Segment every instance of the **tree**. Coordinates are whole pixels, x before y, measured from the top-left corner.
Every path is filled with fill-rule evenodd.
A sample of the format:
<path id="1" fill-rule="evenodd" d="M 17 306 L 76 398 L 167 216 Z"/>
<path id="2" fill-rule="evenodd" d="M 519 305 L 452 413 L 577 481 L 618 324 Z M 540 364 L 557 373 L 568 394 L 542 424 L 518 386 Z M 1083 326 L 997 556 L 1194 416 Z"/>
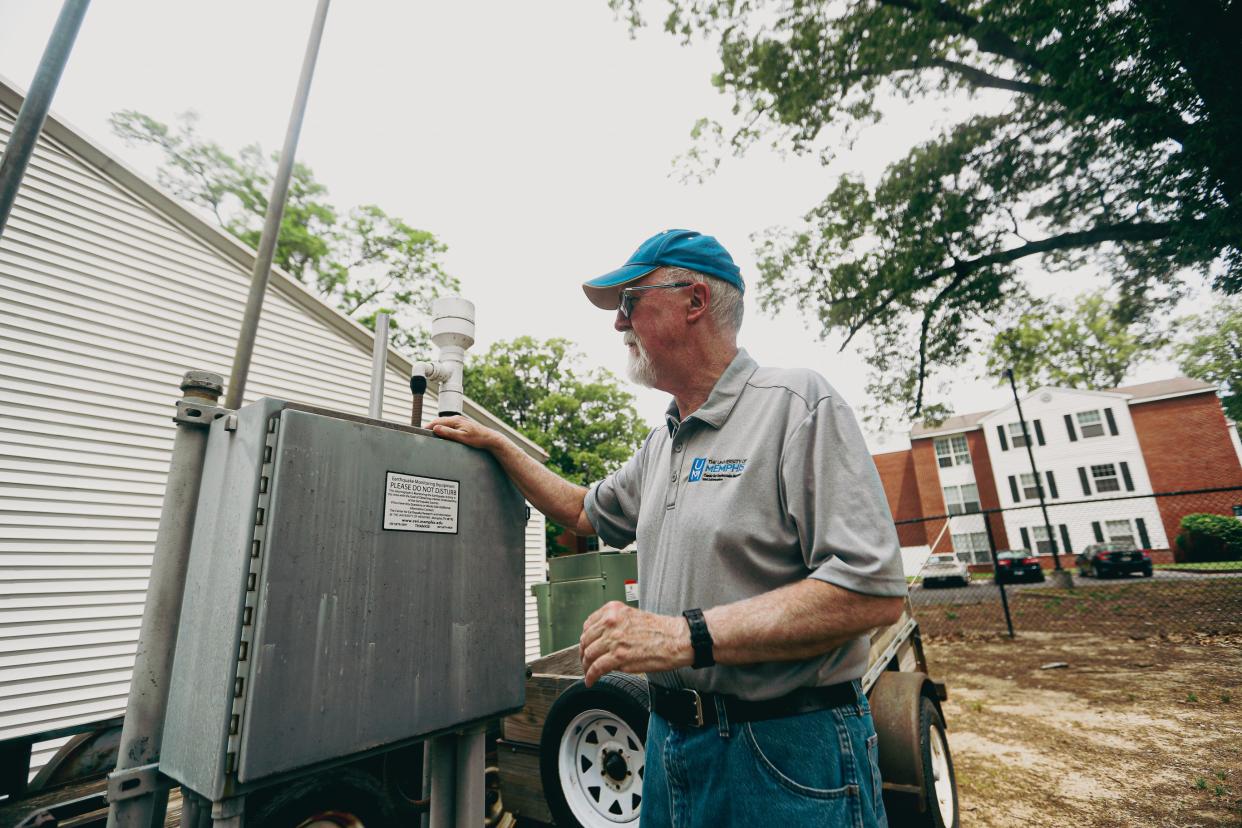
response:
<path id="1" fill-rule="evenodd" d="M 1218 385 L 1226 414 L 1236 421 L 1242 421 L 1242 301 L 1234 300 L 1216 305 L 1208 312 L 1182 320 L 1181 325 L 1186 329 L 1186 339 L 1175 344 L 1174 348 L 1181 370 L 1189 376 Z"/>
<path id="2" fill-rule="evenodd" d="M 621 465 L 637 448 L 650 430 L 635 410 L 633 395 L 619 386 L 616 377 L 602 368 L 583 373 L 579 355 L 568 340 L 557 338 L 542 341 L 526 336 L 493 344 L 485 354 L 471 357 L 463 385 L 468 396 L 516 427 L 522 433 L 549 451 L 549 466 L 568 481 L 582 485 L 597 481 Z M 555 540 L 565 529 L 549 520 L 546 531 L 549 553 L 560 552 Z"/>
<path id="3" fill-rule="evenodd" d="M 1184 293 L 1186 270 L 1210 277 L 1218 290 L 1233 293 L 1242 288 L 1242 159 L 1237 140 L 1242 121 L 1242 3 L 1219 0 L 841 0 L 832 3 L 803 0 L 671 0 L 666 29 L 685 38 L 716 38 L 722 65 L 715 84 L 732 97 L 741 125 L 730 137 L 738 153 L 765 135 L 799 153 L 816 152 L 829 161 L 833 145 L 853 140 L 861 126 L 882 120 L 889 99 L 968 93 L 978 104 L 971 113 L 893 162 L 873 185 L 846 173 L 798 227 L 762 237 L 760 295 L 767 308 L 789 302 L 818 318 L 824 335 L 840 334 L 846 345 L 865 333 L 873 396 L 911 418 L 943 409 L 929 385 L 966 361 L 992 324 L 1030 301 L 1016 269 L 1022 260 L 1037 256 L 1050 269 L 1077 269 L 1090 261 L 1105 268 L 1121 298 L 1113 311 L 1122 325 L 1147 319 Z M 609 0 L 636 25 L 638 0 Z"/>
<path id="4" fill-rule="evenodd" d="M 438 258 L 447 248 L 428 231 L 415 229 L 374 205 L 362 205 L 343 215 L 329 202 L 327 188 L 315 179 L 310 167 L 295 163 L 273 262 L 346 314 L 373 330 L 377 313 L 386 312 L 392 316 L 392 343 L 413 355 L 426 352 L 429 344 L 425 323 L 433 298 L 459 291 L 459 282 L 444 271 Z M 182 200 L 206 209 L 220 226 L 253 248 L 258 246 L 279 154 L 266 155 L 256 143 L 233 155 L 198 134 L 196 113 L 182 113 L 175 129 L 137 111 L 121 111 L 110 116 L 113 130 L 130 145 L 149 145 L 161 151 L 165 160 L 158 170 L 158 182 Z"/>
<path id="5" fill-rule="evenodd" d="M 1117 303 L 1102 292 L 1093 292 L 1079 297 L 1070 304 L 1039 300 L 1022 312 L 1013 325 L 998 333 L 987 352 L 986 366 L 990 375 L 999 376 L 1007 366 L 1013 368 L 1016 381 L 1031 390 L 1044 385 L 1076 388 L 1099 389 L 1119 386 L 1132 368 L 1155 355 L 1166 344 L 1163 334 L 1144 324 L 1120 322 Z"/>

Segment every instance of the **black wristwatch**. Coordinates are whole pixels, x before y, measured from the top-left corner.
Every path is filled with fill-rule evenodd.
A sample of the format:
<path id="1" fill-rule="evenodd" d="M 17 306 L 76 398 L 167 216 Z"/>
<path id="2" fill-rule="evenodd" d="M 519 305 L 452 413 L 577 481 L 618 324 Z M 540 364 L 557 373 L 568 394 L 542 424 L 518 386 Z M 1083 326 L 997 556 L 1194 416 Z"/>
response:
<path id="1" fill-rule="evenodd" d="M 698 608 L 687 610 L 682 613 L 688 622 L 694 657 L 692 668 L 699 669 L 713 666 L 715 662 L 713 654 L 713 641 L 702 610 Z"/>

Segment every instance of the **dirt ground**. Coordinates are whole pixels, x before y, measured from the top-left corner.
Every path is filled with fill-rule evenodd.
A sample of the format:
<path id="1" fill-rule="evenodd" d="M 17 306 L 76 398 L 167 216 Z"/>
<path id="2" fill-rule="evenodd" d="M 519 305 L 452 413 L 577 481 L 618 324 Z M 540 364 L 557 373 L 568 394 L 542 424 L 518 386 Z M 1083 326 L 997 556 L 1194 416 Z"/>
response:
<path id="1" fill-rule="evenodd" d="M 945 705 L 950 745 L 955 763 L 964 828 L 1032 826 L 1242 826 L 1242 633 L 1119 633 L 1102 634 L 1075 632 L 1027 632 L 1016 638 L 933 638 L 925 642 L 931 673 L 948 684 L 949 698 Z M 1040 669 L 1054 662 L 1066 662 L 1066 667 Z"/>

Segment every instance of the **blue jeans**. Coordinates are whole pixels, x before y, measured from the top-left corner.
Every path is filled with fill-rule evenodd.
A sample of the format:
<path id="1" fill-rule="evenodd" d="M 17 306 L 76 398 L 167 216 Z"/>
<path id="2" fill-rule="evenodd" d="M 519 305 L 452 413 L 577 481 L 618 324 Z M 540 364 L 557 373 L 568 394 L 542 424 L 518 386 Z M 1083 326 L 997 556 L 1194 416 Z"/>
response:
<path id="1" fill-rule="evenodd" d="M 868 702 L 855 682 L 858 704 L 775 719 L 751 722 L 728 722 L 718 704 L 719 724 L 700 728 L 674 726 L 652 713 L 647 736 L 640 828 L 688 828 L 736 826 L 740 828 L 822 826 L 858 828 L 888 828 L 882 801 L 876 737 Z"/>

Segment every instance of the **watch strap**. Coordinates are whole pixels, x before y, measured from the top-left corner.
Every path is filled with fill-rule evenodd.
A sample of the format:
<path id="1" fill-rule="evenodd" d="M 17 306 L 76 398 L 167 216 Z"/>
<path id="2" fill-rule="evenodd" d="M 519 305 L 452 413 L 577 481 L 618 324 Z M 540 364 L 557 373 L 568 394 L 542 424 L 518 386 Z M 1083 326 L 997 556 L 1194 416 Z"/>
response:
<path id="1" fill-rule="evenodd" d="M 686 610 L 682 613 L 688 622 L 694 658 L 691 668 L 698 669 L 714 666 L 715 662 L 713 652 L 713 641 L 702 610 L 697 608 Z"/>

